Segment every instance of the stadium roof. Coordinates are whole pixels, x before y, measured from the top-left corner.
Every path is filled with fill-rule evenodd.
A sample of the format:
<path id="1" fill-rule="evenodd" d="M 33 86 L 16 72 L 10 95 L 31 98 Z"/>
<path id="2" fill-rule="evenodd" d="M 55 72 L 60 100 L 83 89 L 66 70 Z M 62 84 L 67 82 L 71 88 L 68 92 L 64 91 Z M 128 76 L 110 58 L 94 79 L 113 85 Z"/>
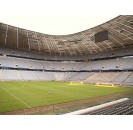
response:
<path id="1" fill-rule="evenodd" d="M 49 35 L 36 32 L 16 27 L 11 26 L 6 24 L 0 23 L 0 46 L 8 47 L 12 48 L 29 50 L 30 51 L 35 51 L 53 55 L 57 54 L 58 55 L 85 55 L 106 51 L 115 50 L 115 49 L 128 46 L 133 45 L 133 37 L 132 39 L 133 33 L 133 16 L 131 15 L 121 15 L 107 22 L 93 28 L 73 34 L 69 35 Z M 96 42 L 95 35 L 96 34 L 103 31 L 107 31 L 108 33 L 108 37 L 107 39 Z"/>

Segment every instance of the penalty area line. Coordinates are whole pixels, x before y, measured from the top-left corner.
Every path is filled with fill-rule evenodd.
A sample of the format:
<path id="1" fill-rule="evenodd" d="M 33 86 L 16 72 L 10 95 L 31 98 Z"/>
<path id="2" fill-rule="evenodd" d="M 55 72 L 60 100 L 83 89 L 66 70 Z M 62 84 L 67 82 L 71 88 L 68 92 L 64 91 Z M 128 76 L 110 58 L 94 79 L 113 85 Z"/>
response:
<path id="1" fill-rule="evenodd" d="M 32 108 L 30 106 L 20 99 L 7 90 L 0 86 L 0 88 L 15 98 L 25 105 L 29 108 Z"/>

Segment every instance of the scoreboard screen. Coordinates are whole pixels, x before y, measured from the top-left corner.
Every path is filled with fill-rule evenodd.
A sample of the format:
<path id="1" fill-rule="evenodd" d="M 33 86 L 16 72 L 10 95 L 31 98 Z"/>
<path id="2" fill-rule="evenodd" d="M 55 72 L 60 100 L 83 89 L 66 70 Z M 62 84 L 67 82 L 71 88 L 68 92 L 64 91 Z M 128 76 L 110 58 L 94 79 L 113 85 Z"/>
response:
<path id="1" fill-rule="evenodd" d="M 101 42 L 107 40 L 108 40 L 108 30 L 104 30 L 106 31 L 99 32 L 94 35 L 95 39 L 96 44 L 97 42 Z"/>

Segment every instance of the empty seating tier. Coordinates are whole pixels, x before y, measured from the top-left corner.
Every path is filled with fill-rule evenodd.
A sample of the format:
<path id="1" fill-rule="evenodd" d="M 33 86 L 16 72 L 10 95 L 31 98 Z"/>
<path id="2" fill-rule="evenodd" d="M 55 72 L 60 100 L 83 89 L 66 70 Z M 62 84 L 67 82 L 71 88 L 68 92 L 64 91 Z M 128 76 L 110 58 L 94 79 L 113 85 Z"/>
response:
<path id="1" fill-rule="evenodd" d="M 88 113 L 88 115 L 133 115 L 133 99 L 131 99 L 126 101 L 125 101 L 121 103 L 119 103 L 115 105 L 110 106 L 96 111 Z"/>

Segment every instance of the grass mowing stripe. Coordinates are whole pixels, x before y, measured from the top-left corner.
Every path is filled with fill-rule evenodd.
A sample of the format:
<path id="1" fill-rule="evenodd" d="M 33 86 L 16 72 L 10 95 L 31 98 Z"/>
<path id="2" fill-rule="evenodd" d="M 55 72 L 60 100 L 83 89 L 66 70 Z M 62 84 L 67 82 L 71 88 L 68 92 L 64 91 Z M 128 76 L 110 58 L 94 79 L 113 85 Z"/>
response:
<path id="1" fill-rule="evenodd" d="M 15 98 L 21 102 L 29 108 L 32 108 L 30 106 L 20 99 L 11 93 L 7 90 L 0 86 L 0 88 Z"/>

